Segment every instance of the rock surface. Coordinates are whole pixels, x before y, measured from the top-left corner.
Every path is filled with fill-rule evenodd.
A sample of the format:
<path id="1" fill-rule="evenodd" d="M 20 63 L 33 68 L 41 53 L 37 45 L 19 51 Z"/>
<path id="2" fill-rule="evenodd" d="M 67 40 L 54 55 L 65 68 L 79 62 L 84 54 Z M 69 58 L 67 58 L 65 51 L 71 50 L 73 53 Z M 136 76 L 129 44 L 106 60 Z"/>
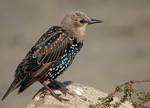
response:
<path id="1" fill-rule="evenodd" d="M 107 95 L 106 93 L 102 92 L 99 90 L 92 87 L 87 86 L 79 84 L 80 83 L 73 83 L 69 85 L 68 84 L 67 88 L 69 91 L 70 92 L 74 94 L 74 95 L 67 94 L 65 95 L 61 93 L 61 92 L 57 90 L 55 91 L 57 94 L 61 94 L 60 96 L 66 99 L 69 99 L 69 101 L 63 101 L 61 102 L 56 99 L 52 96 L 48 94 L 48 90 L 47 92 L 46 90 L 47 94 L 43 95 L 43 92 L 39 92 L 35 97 L 31 103 L 26 107 L 29 108 L 89 108 L 89 105 L 98 102 L 98 97 L 106 97 Z M 133 108 L 131 104 L 128 102 L 125 103 L 118 108 Z M 115 98 L 117 99 L 113 99 L 117 101 L 119 99 Z"/>

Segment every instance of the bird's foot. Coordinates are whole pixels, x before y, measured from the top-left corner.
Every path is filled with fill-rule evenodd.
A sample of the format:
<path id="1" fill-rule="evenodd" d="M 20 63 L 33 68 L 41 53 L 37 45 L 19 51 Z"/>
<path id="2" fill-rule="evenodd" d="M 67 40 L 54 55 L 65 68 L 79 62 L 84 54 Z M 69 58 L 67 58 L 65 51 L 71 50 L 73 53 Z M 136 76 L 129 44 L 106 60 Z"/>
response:
<path id="1" fill-rule="evenodd" d="M 62 102 L 63 101 L 68 101 L 70 100 L 60 97 L 60 94 L 57 94 L 54 92 L 49 91 L 51 92 L 47 92 L 47 89 L 44 87 L 38 91 L 33 97 L 32 99 L 36 99 L 36 96 L 39 95 L 38 99 L 39 98 L 44 98 L 45 96 L 50 94 L 52 96 L 58 100 Z"/>
<path id="2" fill-rule="evenodd" d="M 87 99 L 83 96 L 80 94 L 80 90 L 70 91 L 67 89 L 67 86 L 73 83 L 73 81 L 66 81 L 64 82 L 54 81 L 48 84 L 48 86 L 53 90 L 58 90 L 63 94 L 65 95 L 68 94 L 72 96 L 76 96 L 81 97 L 79 98 L 85 101 L 87 101 Z"/>
<path id="3" fill-rule="evenodd" d="M 55 98 L 61 102 L 64 101 L 70 101 L 68 99 L 60 97 L 60 95 L 55 93 L 56 92 L 50 92 L 51 95 Z"/>
<path id="4" fill-rule="evenodd" d="M 67 88 L 67 86 L 73 83 L 72 81 L 66 81 L 62 83 L 63 82 L 55 81 L 54 81 L 50 83 L 49 82 L 48 87 L 49 87 L 53 90 L 59 90 L 62 94 L 67 95 L 65 94 L 69 94 L 73 96 L 74 96 L 74 94 L 70 92 L 69 91 Z"/>
<path id="5" fill-rule="evenodd" d="M 34 99 L 35 99 L 38 94 L 40 96 L 40 98 L 44 98 L 46 94 L 47 95 L 48 94 L 47 91 L 48 90 L 44 87 L 42 88 L 40 90 L 39 89 L 37 93 L 36 91 L 36 94 L 31 98 Z"/>
<path id="6" fill-rule="evenodd" d="M 60 94 L 57 94 L 53 91 L 57 90 L 61 92 L 62 94 L 67 95 L 65 94 L 69 94 L 73 96 L 74 96 L 74 94 L 68 91 L 69 90 L 65 87 L 73 83 L 72 81 L 66 81 L 62 83 L 58 81 L 54 81 L 48 84 L 49 85 L 44 85 L 44 87 L 39 90 L 33 97 L 34 100 L 35 98 L 39 93 L 40 97 L 40 98 L 44 98 L 45 96 L 46 95 L 50 93 L 53 97 L 60 101 L 68 101 L 70 100 L 60 97 Z M 48 89 L 49 92 L 47 92 Z"/>

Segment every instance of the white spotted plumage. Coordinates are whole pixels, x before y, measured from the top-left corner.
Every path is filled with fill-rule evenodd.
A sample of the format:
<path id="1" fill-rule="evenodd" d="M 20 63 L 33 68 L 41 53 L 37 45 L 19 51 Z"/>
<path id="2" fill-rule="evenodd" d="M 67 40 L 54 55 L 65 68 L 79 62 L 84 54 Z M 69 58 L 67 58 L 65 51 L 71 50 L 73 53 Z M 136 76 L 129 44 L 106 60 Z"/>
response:
<path id="1" fill-rule="evenodd" d="M 47 72 L 51 75 L 49 75 L 50 79 L 54 79 L 61 74 L 64 70 L 68 68 L 69 64 L 70 65 L 78 51 L 79 51 L 82 45 L 83 44 L 80 44 L 74 43 L 70 45 L 68 49 L 66 49 L 64 54 L 61 58 L 60 61 L 55 63 L 51 65 L 52 69 Z"/>

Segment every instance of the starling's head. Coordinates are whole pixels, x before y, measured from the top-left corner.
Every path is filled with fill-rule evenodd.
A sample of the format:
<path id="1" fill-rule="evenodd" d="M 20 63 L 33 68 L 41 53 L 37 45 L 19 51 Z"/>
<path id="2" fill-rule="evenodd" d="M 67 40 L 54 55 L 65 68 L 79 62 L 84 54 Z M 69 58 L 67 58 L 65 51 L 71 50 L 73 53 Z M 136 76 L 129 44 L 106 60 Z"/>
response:
<path id="1" fill-rule="evenodd" d="M 97 23 L 102 23 L 102 21 L 100 20 L 93 19 L 89 17 L 84 13 L 79 11 L 74 11 L 76 12 L 67 13 L 69 14 L 65 15 L 64 19 L 62 20 L 61 25 L 63 27 L 67 30 L 71 31 L 72 32 L 76 35 L 79 36 L 83 36 L 85 32 L 85 30 L 88 24 L 89 25 Z"/>

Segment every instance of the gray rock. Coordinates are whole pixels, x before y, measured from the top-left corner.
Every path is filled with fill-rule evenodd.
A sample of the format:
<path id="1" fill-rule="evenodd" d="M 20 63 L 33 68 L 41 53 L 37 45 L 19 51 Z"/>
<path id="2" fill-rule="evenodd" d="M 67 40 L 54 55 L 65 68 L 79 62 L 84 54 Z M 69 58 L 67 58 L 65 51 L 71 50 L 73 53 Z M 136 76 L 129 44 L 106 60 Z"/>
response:
<path id="1" fill-rule="evenodd" d="M 94 103 L 98 102 L 98 97 L 106 97 L 107 95 L 107 94 L 99 90 L 92 87 L 87 86 L 79 84 L 80 83 L 73 83 L 69 85 L 68 84 L 67 89 L 73 94 L 75 95 L 65 94 L 67 95 L 65 95 L 60 92 L 61 91 L 56 90 L 55 92 L 62 95 L 60 95 L 60 96 L 66 99 L 69 99 L 69 101 L 63 101 L 61 102 L 56 99 L 52 96 L 48 94 L 48 91 L 46 91 L 47 94 L 45 95 L 44 96 L 42 92 L 40 92 L 38 93 L 33 100 L 27 107 L 28 108 L 88 108 L 90 104 L 94 104 Z M 131 104 L 128 102 L 126 102 L 119 107 L 121 108 L 133 108 Z M 116 98 L 113 100 L 117 101 L 120 99 Z"/>

